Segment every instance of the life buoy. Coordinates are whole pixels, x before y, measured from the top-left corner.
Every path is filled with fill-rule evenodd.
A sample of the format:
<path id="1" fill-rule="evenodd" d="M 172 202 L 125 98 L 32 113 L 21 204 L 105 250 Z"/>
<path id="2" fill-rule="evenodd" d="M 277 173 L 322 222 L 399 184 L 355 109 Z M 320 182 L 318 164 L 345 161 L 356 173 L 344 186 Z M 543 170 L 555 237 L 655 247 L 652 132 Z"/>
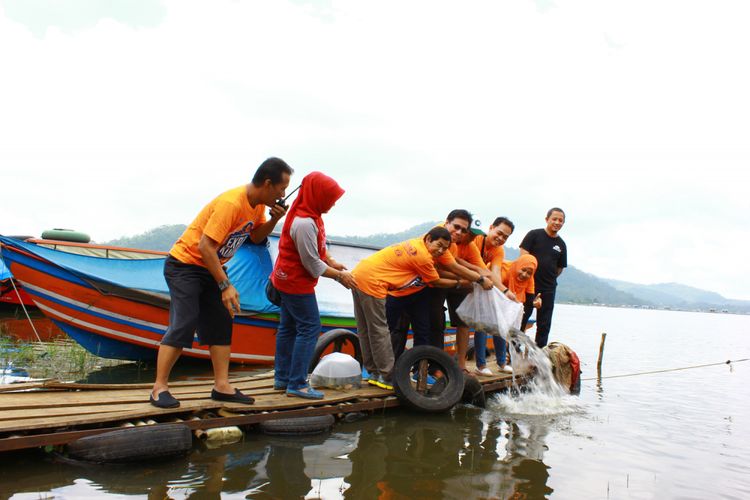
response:
<path id="1" fill-rule="evenodd" d="M 55 228 L 56 229 L 45 230 L 42 234 L 42 239 L 82 243 L 88 243 L 92 240 L 89 235 L 85 233 L 76 231 L 71 229 Z"/>

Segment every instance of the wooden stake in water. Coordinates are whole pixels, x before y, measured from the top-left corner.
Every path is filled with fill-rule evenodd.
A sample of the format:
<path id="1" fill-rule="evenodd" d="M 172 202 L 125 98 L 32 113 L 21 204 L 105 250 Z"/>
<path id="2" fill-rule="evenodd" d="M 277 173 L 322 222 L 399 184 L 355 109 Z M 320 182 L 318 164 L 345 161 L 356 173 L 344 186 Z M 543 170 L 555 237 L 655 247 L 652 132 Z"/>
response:
<path id="1" fill-rule="evenodd" d="M 607 333 L 602 333 L 602 336 L 599 350 L 599 354 L 597 364 L 597 373 L 600 378 L 601 376 L 601 369 L 604 347 L 606 337 Z"/>

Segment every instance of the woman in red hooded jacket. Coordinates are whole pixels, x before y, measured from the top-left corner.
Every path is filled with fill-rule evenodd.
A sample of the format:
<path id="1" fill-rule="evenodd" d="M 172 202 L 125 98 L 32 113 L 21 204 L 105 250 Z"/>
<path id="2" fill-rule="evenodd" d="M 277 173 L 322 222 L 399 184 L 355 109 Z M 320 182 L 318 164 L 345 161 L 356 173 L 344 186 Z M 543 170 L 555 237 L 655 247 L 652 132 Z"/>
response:
<path id="1" fill-rule="evenodd" d="M 274 389 L 285 390 L 287 395 L 313 399 L 323 399 L 323 393 L 312 389 L 307 382 L 308 368 L 321 328 L 318 306 L 314 289 L 320 276 L 334 279 L 347 288 L 355 286 L 354 278 L 343 265 L 337 262 L 327 254 L 325 231 L 322 216 L 330 210 L 345 192 L 336 181 L 320 172 L 312 172 L 303 178 L 300 192 L 287 214 L 279 242 L 279 252 L 271 277 L 274 286 L 279 290 L 281 297 L 280 321 L 276 339 Z"/>

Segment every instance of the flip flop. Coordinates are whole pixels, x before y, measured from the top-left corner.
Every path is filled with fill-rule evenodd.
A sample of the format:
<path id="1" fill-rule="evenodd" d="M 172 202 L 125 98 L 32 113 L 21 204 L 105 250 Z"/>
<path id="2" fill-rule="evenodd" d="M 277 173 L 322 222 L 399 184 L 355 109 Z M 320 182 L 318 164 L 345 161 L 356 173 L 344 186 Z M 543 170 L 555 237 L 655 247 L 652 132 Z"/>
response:
<path id="1" fill-rule="evenodd" d="M 211 399 L 217 401 L 227 402 L 231 402 L 243 404 L 252 404 L 256 401 L 253 398 L 242 393 L 239 389 L 235 389 L 235 391 L 233 394 L 229 394 L 223 393 L 213 389 L 211 393 Z"/>
<path id="2" fill-rule="evenodd" d="M 173 397 L 169 391 L 163 391 L 157 395 L 157 399 L 154 399 L 153 394 L 150 394 L 150 399 L 149 397 L 150 404 L 156 407 L 164 409 L 169 408 L 175 408 L 180 406 L 180 403 L 177 399 Z"/>

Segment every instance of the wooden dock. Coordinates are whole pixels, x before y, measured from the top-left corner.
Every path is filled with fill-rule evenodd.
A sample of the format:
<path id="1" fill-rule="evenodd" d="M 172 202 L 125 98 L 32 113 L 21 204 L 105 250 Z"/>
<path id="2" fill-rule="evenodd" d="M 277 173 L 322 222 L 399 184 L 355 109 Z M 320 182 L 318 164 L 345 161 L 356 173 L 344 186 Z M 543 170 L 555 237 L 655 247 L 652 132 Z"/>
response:
<path id="1" fill-rule="evenodd" d="M 401 404 L 392 392 L 365 384 L 358 389 L 343 391 L 323 389 L 326 397 L 321 400 L 308 400 L 286 396 L 285 392 L 273 390 L 273 371 L 251 376 L 232 379 L 231 384 L 256 399 L 253 405 L 219 402 L 209 399 L 213 381 L 187 381 L 170 383 L 170 391 L 181 403 L 180 407 L 172 409 L 159 409 L 149 404 L 148 399 L 152 384 L 90 384 L 68 383 L 51 380 L 0 386 L 0 452 L 52 445 L 63 445 L 85 436 L 116 430 L 128 422 L 148 419 L 160 424 L 173 422 L 178 418 L 192 430 L 256 424 L 265 420 L 380 410 L 397 407 Z M 512 386 L 512 377 L 506 373 L 488 377 L 478 377 L 486 393 L 499 391 Z M 516 376 L 516 383 L 522 382 L 527 376 Z"/>

